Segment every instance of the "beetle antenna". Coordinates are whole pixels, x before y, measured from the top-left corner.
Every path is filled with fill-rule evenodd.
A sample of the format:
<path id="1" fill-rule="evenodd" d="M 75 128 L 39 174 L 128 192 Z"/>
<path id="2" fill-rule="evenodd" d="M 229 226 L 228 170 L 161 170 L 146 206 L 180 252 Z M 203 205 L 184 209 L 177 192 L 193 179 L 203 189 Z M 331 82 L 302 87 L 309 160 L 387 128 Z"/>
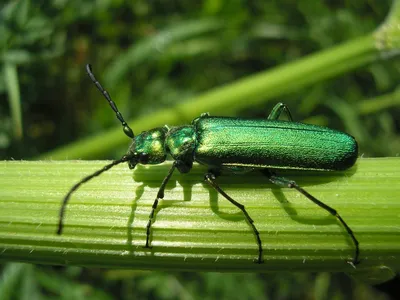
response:
<path id="1" fill-rule="evenodd" d="M 133 158 L 133 156 L 131 155 L 125 155 L 120 159 L 116 160 L 91 174 L 85 177 L 78 182 L 72 187 L 64 198 L 63 201 L 59 214 L 59 220 L 57 234 L 61 235 L 63 228 L 63 222 L 65 211 L 66 206 L 72 193 L 76 191 L 82 184 L 101 174 L 106 171 L 119 164 L 127 161 Z"/>
<path id="2" fill-rule="evenodd" d="M 89 76 L 92 81 L 103 95 L 108 102 L 111 107 L 116 114 L 116 116 L 121 123 L 123 127 L 123 130 L 126 135 L 131 138 L 134 138 L 134 134 L 132 130 L 126 122 L 117 107 L 115 103 L 111 98 L 109 94 L 102 86 L 93 74 L 92 69 L 90 64 L 86 64 L 86 70 Z"/>

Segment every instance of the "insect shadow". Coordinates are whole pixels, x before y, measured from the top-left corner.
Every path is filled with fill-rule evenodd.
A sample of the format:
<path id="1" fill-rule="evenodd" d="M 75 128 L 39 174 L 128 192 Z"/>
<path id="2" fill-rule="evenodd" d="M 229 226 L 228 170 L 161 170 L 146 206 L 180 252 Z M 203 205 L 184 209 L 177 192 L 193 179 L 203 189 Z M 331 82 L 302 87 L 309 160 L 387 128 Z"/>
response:
<path id="1" fill-rule="evenodd" d="M 169 165 L 157 165 L 149 167 L 138 165 L 133 173 L 133 180 L 137 183 L 142 183 L 135 188 L 135 196 L 132 201 L 130 216 L 127 223 L 127 244 L 131 253 L 135 251 L 133 244 L 134 223 L 137 206 L 140 205 L 140 200 L 145 192 L 146 187 L 156 190 L 159 188 L 160 184 L 168 171 Z M 173 206 L 177 203 L 181 203 L 183 201 L 192 201 L 192 194 L 193 186 L 201 181 L 201 175 L 198 180 L 190 180 L 187 175 L 176 172 L 168 183 L 165 190 L 165 197 L 158 206 L 152 222 L 157 222 L 157 216 L 159 211 Z M 177 187 L 178 183 L 182 188 L 183 196 L 183 200 L 169 200 L 168 195 L 170 191 Z M 143 180 L 143 174 L 149 175 L 149 172 L 153 172 L 151 176 L 152 180 Z M 150 232 L 150 240 L 153 240 L 153 231 Z M 139 229 L 143 231 L 143 228 Z M 161 169 L 161 171 L 156 169 Z"/>
<path id="2" fill-rule="evenodd" d="M 280 171 L 278 174 L 297 182 L 299 186 L 306 187 L 311 185 L 315 186 L 317 180 L 318 184 L 325 184 L 331 182 L 340 182 L 341 180 L 345 180 L 355 174 L 357 170 L 357 164 L 351 168 L 345 171 L 326 172 L 310 171 L 302 171 L 298 173 L 295 171 Z M 284 191 L 280 188 L 273 185 L 270 186 L 271 191 L 275 197 L 280 203 L 282 207 L 291 218 L 292 219 L 300 223 L 304 224 L 323 225 L 336 224 L 338 221 L 329 214 L 327 214 L 326 218 L 318 218 L 320 219 L 302 217 L 298 215 L 295 209 L 292 205 L 292 202 L 288 201 Z M 312 178 L 312 184 L 307 179 L 308 177 Z"/>
<path id="3" fill-rule="evenodd" d="M 195 165 L 191 172 L 196 174 L 196 176 L 190 176 L 176 172 L 171 179 L 166 187 L 165 193 L 165 197 L 160 203 L 157 209 L 153 220 L 157 223 L 157 215 L 160 210 L 165 209 L 183 201 L 192 201 L 193 186 L 201 182 L 203 188 L 209 191 L 209 199 L 210 209 L 214 214 L 223 219 L 235 222 L 247 220 L 241 211 L 233 212 L 228 212 L 220 208 L 219 201 L 227 201 L 217 193 L 218 192 L 208 186 L 204 181 L 204 174 L 208 170 L 203 166 Z M 269 182 L 267 177 L 260 172 L 255 171 L 243 174 L 231 174 L 227 173 L 217 178 L 222 188 L 228 188 L 229 195 L 229 188 L 235 187 L 236 184 L 241 184 L 246 186 L 250 186 L 250 189 L 264 189 L 267 196 L 270 191 L 278 201 L 280 205 L 291 219 L 302 224 L 317 225 L 328 225 L 337 224 L 337 220 L 327 213 L 326 217 L 316 218 L 305 217 L 298 214 L 296 210 L 293 206 L 293 201 L 288 201 L 284 190 Z M 146 187 L 158 189 L 169 167 L 161 165 L 151 166 L 153 173 L 151 177 L 153 179 L 149 181 L 143 180 L 142 174 L 149 175 L 149 167 L 138 166 L 133 175 L 133 181 L 142 183 L 135 188 L 135 196 L 132 202 L 130 216 L 127 223 L 127 244 L 131 253 L 136 250 L 133 244 L 133 240 L 135 213 L 140 200 L 145 192 Z M 323 184 L 343 180 L 352 176 L 357 171 L 357 165 L 345 171 L 324 172 L 312 171 L 308 171 L 278 170 L 280 176 L 286 177 L 297 182 L 300 186 L 305 187 L 318 184 Z M 178 184 L 182 187 L 183 200 L 168 200 L 168 192 L 176 188 Z M 153 231 L 151 231 L 150 240 L 153 240 Z M 351 240 L 348 236 L 347 241 L 351 245 Z M 154 254 L 150 247 L 150 253 Z M 162 171 L 156 169 L 158 168 L 162 169 Z"/>
<path id="4" fill-rule="evenodd" d="M 238 183 L 252 186 L 250 188 L 265 189 L 265 193 L 272 192 L 275 198 L 277 199 L 281 206 L 293 220 L 303 224 L 324 225 L 334 224 L 338 222 L 328 213 L 326 218 L 320 219 L 311 218 L 299 216 L 292 202 L 288 201 L 284 191 L 288 191 L 287 187 L 284 190 L 269 182 L 267 177 L 262 172 L 252 171 L 254 172 L 242 174 L 237 174 L 230 176 L 224 176 L 218 177 L 219 183 L 224 189 L 227 185 L 231 187 Z M 317 184 L 325 184 L 332 182 L 343 180 L 352 176 L 357 171 L 357 166 L 355 166 L 350 169 L 343 171 L 328 172 L 324 171 L 309 171 L 277 170 L 277 173 L 281 176 L 297 182 L 300 187 L 314 186 Z M 214 189 L 210 189 L 208 185 L 204 183 L 204 188 L 208 189 L 210 193 L 210 207 L 213 212 L 222 218 L 233 221 L 240 221 L 246 219 L 241 212 L 235 213 L 225 213 L 220 211 L 218 203 L 222 197 L 218 197 L 218 193 Z M 306 200 L 308 199 L 298 194 Z M 295 193 L 297 191 L 291 191 Z"/>

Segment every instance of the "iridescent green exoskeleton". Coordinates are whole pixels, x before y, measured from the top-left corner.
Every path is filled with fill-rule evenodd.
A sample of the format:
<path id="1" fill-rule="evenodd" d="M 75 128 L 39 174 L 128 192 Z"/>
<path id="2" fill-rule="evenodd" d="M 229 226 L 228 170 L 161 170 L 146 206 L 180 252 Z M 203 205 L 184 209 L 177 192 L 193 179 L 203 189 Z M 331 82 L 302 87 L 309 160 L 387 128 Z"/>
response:
<path id="1" fill-rule="evenodd" d="M 274 174 L 277 169 L 289 169 L 329 171 L 336 170 L 344 170 L 353 166 L 357 158 L 358 148 L 357 143 L 353 137 L 347 134 L 324 127 L 294 122 L 286 105 L 280 103 L 275 106 L 267 119 L 260 120 L 224 117 L 214 117 L 204 114 L 192 121 L 191 125 L 172 127 L 166 126 L 152 129 L 135 136 L 110 97 L 93 75 L 90 65 L 86 65 L 87 71 L 91 79 L 105 97 L 121 123 L 125 134 L 133 140 L 127 153 L 121 159 L 116 160 L 83 179 L 73 186 L 64 198 L 59 217 L 58 234 L 62 233 L 65 208 L 71 195 L 79 186 L 106 171 L 115 165 L 126 162 L 132 170 L 138 164 L 159 164 L 165 161 L 168 155 L 172 157 L 174 161 L 171 168 L 161 184 L 150 213 L 146 229 L 146 240 L 145 247 L 150 247 L 150 232 L 156 209 L 160 200 L 164 198 L 164 190 L 175 169 L 182 173 L 190 172 L 194 161 L 209 167 L 209 171 L 205 175 L 205 181 L 221 195 L 242 211 L 256 238 L 258 246 L 258 263 L 263 263 L 263 251 L 261 238 L 253 220 L 247 212 L 245 207 L 226 194 L 216 182 L 216 178 L 223 172 L 241 173 L 256 170 L 260 170 L 272 183 L 282 187 L 294 188 L 310 200 L 333 215 L 346 230 L 354 243 L 355 255 L 350 263 L 354 265 L 359 263 L 359 243 L 351 229 L 334 208 L 323 203 L 304 190 L 296 182 Z M 289 121 L 278 120 L 282 112 L 286 113 Z"/>

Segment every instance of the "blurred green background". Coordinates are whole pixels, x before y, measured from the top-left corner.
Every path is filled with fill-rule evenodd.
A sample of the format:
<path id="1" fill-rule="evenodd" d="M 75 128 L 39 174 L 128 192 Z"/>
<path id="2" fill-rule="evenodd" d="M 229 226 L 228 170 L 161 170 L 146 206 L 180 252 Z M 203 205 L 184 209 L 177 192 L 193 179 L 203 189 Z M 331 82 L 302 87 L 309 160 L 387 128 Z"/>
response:
<path id="1" fill-rule="evenodd" d="M 120 127 L 111 110 L 85 73 L 85 63 L 91 63 L 95 74 L 108 91 L 127 121 L 143 116 L 153 120 L 153 114 L 186 102 L 212 89 L 360 37 L 372 32 L 384 21 L 390 10 L 391 2 L 378 0 L 326 1 L 301 0 L 297 1 L 180 0 L 172 1 L 122 1 L 118 0 L 74 1 L 58 0 L 36 1 L 20 0 L 0 4 L 0 153 L 1 159 L 34 159 L 50 151 L 59 150 L 72 142 L 78 143 L 91 135 L 101 136 L 104 131 L 113 127 Z M 384 299 L 383 294 L 376 294 L 368 286 L 339 274 L 252 274 L 184 273 L 132 271 L 92 270 L 75 267 L 46 267 L 10 263 L 1 265 L 0 299 L 42 298 L 107 299 L 157 298 L 174 299 L 220 298 L 247 299 Z M 360 144 L 360 156 L 397 156 L 400 151 L 399 129 L 400 97 L 398 86 L 400 60 L 392 53 L 383 53 L 379 59 L 363 67 L 291 92 L 258 106 L 241 104 L 239 111 L 229 106 L 216 109 L 212 115 L 234 114 L 242 116 L 266 118 L 276 102 L 284 102 L 290 107 L 294 118 L 346 131 L 356 137 Z M 127 138 L 112 150 L 93 149 L 92 159 L 121 157 L 130 143 Z M 175 123 L 184 124 L 189 122 L 186 116 Z"/>

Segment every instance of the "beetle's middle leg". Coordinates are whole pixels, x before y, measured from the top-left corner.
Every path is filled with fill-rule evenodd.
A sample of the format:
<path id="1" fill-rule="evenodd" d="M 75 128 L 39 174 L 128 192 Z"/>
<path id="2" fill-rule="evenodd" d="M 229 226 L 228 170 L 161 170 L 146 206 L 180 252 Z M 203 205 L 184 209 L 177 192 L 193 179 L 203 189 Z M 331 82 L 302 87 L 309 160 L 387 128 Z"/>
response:
<path id="1" fill-rule="evenodd" d="M 151 248 L 149 243 L 150 239 L 151 231 L 151 225 L 154 218 L 155 212 L 157 208 L 159 201 L 160 200 L 164 198 L 164 194 L 165 188 L 173 173 L 176 167 L 176 161 L 174 161 L 174 162 L 166 177 L 164 178 L 162 183 L 160 187 L 155 200 L 152 206 L 152 208 L 146 228 L 146 243 L 144 247 L 147 248 Z"/>
<path id="2" fill-rule="evenodd" d="M 251 227 L 256 237 L 257 242 L 258 246 L 258 256 L 257 263 L 263 263 L 263 259 L 262 258 L 263 254 L 262 243 L 259 233 L 259 232 L 255 226 L 253 220 L 246 211 L 245 206 L 236 201 L 224 192 L 219 186 L 216 181 L 217 174 L 211 171 L 208 171 L 205 175 L 205 181 L 212 187 L 220 194 L 230 202 L 242 211 L 247 221 Z"/>
<path id="3" fill-rule="evenodd" d="M 281 187 L 293 188 L 299 192 L 314 203 L 328 212 L 338 220 L 346 230 L 352 240 L 355 247 L 355 254 L 352 261 L 350 263 L 354 266 L 359 264 L 359 243 L 354 234 L 352 230 L 347 224 L 344 220 L 335 209 L 329 206 L 317 199 L 302 188 L 294 181 L 283 177 L 278 176 L 269 170 L 264 168 L 261 172 L 268 177 L 270 182 Z"/>

